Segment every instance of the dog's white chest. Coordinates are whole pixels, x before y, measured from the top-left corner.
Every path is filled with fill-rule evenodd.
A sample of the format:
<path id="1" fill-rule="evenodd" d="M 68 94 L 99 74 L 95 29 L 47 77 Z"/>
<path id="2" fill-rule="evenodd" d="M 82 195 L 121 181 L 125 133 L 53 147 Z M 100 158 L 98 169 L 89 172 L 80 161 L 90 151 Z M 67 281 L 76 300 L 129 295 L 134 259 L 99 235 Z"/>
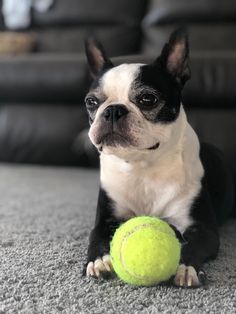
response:
<path id="1" fill-rule="evenodd" d="M 106 167 L 101 167 L 101 181 L 102 185 L 110 197 L 114 201 L 115 217 L 127 219 L 134 216 L 145 215 L 155 216 L 164 219 L 175 226 L 180 232 L 184 232 L 187 227 L 193 223 L 189 213 L 193 198 L 196 194 L 196 190 L 200 187 L 193 184 L 188 186 L 188 192 L 185 188 L 185 175 L 182 170 L 181 161 L 173 163 L 168 168 L 160 167 L 154 171 L 145 167 L 141 168 L 136 168 L 122 160 L 116 157 L 112 157 Z"/>

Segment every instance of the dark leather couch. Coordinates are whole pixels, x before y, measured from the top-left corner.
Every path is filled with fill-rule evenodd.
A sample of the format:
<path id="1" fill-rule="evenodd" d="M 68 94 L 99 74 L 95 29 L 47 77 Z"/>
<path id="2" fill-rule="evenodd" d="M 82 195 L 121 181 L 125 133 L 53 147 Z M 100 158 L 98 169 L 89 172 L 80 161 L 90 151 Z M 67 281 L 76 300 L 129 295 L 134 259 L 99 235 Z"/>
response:
<path id="1" fill-rule="evenodd" d="M 37 41 L 34 53 L 25 55 L 0 57 L 0 160 L 5 161 L 50 164 L 59 164 L 89 166 L 97 165 L 97 155 L 88 140 L 86 129 L 88 125 L 83 100 L 89 85 L 89 75 L 83 51 L 83 39 L 92 34 L 102 41 L 109 55 L 115 57 L 114 62 L 149 62 L 158 55 L 170 32 L 178 25 L 187 25 L 190 38 L 192 78 L 187 84 L 184 93 L 184 104 L 189 116 L 189 120 L 203 141 L 211 142 L 223 150 L 227 158 L 233 163 L 234 171 L 236 171 L 236 144 L 235 140 L 236 124 L 236 18 L 236 2 L 232 0 L 223 1 L 213 0 L 194 1 L 190 0 L 155 0 L 151 1 L 139 0 L 102 0 L 98 2 L 94 0 L 55 0 L 54 8 L 45 14 L 33 13 L 31 28 L 25 32 L 33 33 Z M 4 29 L 3 23 L 0 28 Z"/>

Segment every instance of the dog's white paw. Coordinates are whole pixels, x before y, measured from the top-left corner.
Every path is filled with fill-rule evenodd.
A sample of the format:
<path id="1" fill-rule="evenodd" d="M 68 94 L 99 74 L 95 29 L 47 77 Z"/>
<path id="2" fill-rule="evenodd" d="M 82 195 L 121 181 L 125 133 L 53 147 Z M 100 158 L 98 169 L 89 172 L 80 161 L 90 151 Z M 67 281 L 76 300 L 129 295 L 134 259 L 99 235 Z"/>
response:
<path id="1" fill-rule="evenodd" d="M 107 272 L 111 273 L 113 269 L 112 268 L 111 259 L 109 254 L 105 255 L 101 258 L 97 258 L 93 263 L 92 261 L 88 263 L 86 271 L 86 275 L 99 278 L 100 277 L 102 273 L 107 273 Z"/>
<path id="2" fill-rule="evenodd" d="M 202 285 L 202 281 L 201 279 L 205 278 L 205 274 L 203 271 L 199 271 L 199 273 L 198 274 L 193 266 L 187 266 L 183 264 L 182 264 L 178 266 L 177 272 L 174 279 L 174 283 L 176 286 L 183 287 L 198 287 Z"/>

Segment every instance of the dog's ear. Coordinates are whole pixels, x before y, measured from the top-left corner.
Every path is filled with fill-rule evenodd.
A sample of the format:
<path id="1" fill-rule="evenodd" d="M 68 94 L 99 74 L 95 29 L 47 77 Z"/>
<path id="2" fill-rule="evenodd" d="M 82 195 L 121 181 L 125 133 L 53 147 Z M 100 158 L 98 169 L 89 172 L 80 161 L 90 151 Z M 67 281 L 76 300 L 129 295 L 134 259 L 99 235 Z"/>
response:
<path id="1" fill-rule="evenodd" d="M 90 70 L 92 77 L 95 78 L 102 71 L 109 68 L 113 67 L 112 63 L 107 57 L 103 47 L 100 42 L 99 42 L 93 38 L 88 38 L 85 42 L 85 49 Z"/>
<path id="2" fill-rule="evenodd" d="M 165 44 L 161 53 L 160 57 L 157 58 L 156 62 L 160 62 L 173 77 L 183 86 L 190 77 L 189 58 L 189 52 L 188 37 L 185 28 L 179 28 L 170 35 L 169 42 Z"/>

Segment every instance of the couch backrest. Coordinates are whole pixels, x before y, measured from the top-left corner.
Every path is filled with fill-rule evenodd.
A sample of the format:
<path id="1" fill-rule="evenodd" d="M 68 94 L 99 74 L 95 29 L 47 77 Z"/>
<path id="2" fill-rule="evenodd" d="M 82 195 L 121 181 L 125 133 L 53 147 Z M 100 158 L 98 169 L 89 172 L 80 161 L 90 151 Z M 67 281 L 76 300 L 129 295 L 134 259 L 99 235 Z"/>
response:
<path id="1" fill-rule="evenodd" d="M 191 52 L 232 50 L 236 50 L 236 41 L 234 40 L 236 33 L 236 25 L 235 21 L 236 13 L 236 2 L 233 0 L 201 0 L 197 1 L 191 0 L 151 0 L 148 8 L 148 12 L 143 20 L 144 39 L 142 45 L 143 53 L 153 54 L 160 50 L 168 35 L 176 26 L 182 25 L 187 27 L 190 38 Z"/>
<path id="2" fill-rule="evenodd" d="M 43 13 L 33 11 L 32 20 L 32 25 L 30 30 L 36 37 L 37 44 L 36 51 L 41 52 L 84 52 L 84 39 L 89 36 L 94 36 L 103 42 L 110 55 L 119 55 L 135 53 L 139 50 L 141 39 L 141 29 L 140 24 L 145 12 L 147 1 L 143 0 L 121 0 L 117 1 L 105 0 L 55 0 L 54 4 L 51 9 Z"/>

